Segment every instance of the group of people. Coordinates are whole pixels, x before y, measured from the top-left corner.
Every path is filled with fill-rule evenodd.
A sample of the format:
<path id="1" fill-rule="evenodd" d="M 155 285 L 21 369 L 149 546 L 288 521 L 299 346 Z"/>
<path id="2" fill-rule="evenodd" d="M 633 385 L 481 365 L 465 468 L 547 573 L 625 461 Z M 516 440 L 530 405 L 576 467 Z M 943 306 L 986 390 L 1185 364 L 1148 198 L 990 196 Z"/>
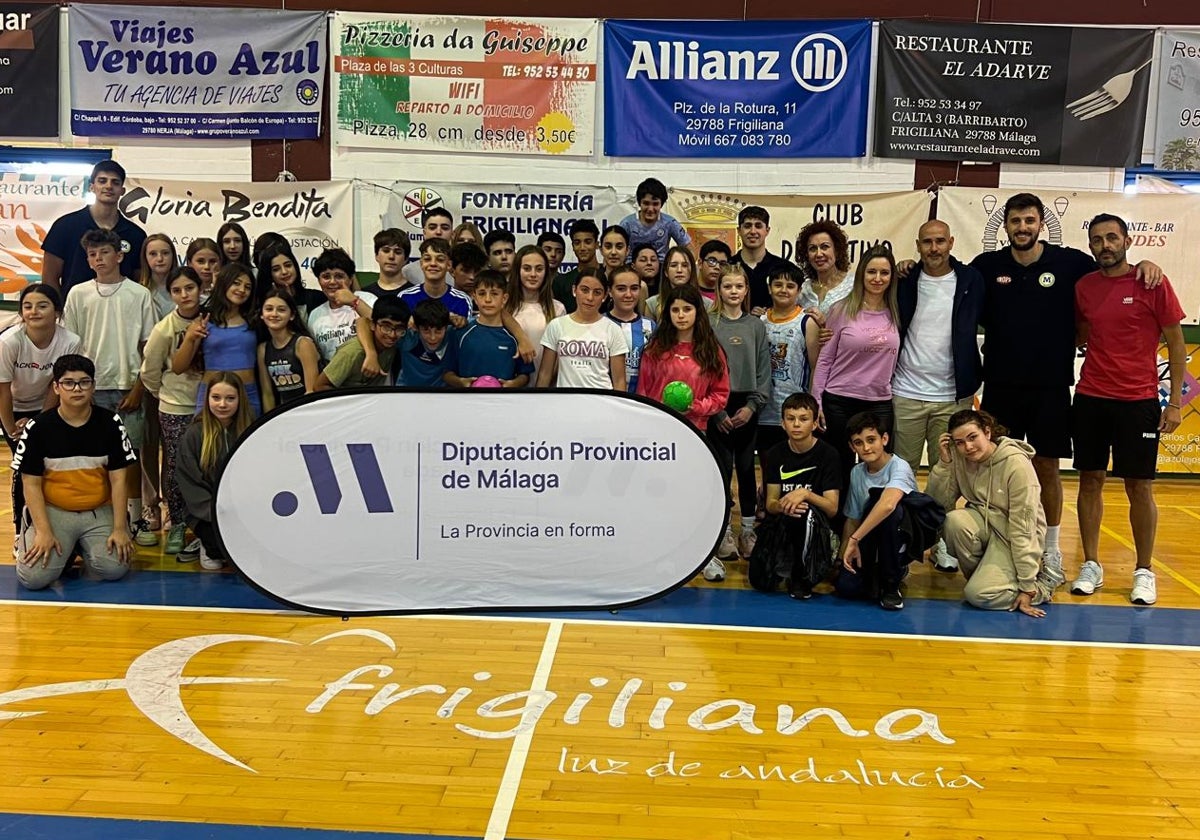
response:
<path id="1" fill-rule="evenodd" d="M 738 216 L 738 249 L 714 239 L 695 249 L 679 222 L 662 212 L 667 187 L 653 178 L 638 185 L 638 213 L 602 231 L 588 219 L 575 222 L 569 236 L 577 267 L 561 273 L 568 242 L 552 232 L 519 249 L 511 233 L 460 224 L 444 208 L 427 210 L 416 261 L 406 233 L 386 228 L 373 237 L 379 279 L 360 289 L 354 260 L 341 249 L 325 250 L 311 265 L 317 289 L 306 287 L 288 241 L 275 232 L 251 239 L 237 223 L 222 226 L 215 239 L 194 238 L 180 261 L 169 236 L 146 233 L 119 213 L 125 170 L 108 160 L 92 171 L 93 204 L 57 220 L 46 237 L 43 279 L 20 294 L 21 325 L 0 337 L 0 422 L 13 454 L 19 578 L 32 589 L 53 583 L 75 549 L 99 577 L 122 576 L 134 544 L 157 545 L 167 506 L 166 553 L 214 570 L 225 564 L 211 521 L 212 488 L 224 456 L 254 418 L 313 391 L 350 387 L 544 387 L 613 389 L 661 401 L 668 386 L 684 382 L 691 397 L 681 413 L 711 441 L 727 485 L 736 478 L 740 528 L 730 525 L 702 573 L 710 582 L 725 579 L 725 561 L 744 556 L 754 586 L 809 597 L 820 582 L 898 610 L 906 565 L 928 548 L 938 568 L 967 576 L 966 599 L 977 606 L 1036 615 L 1064 579 L 1058 536 L 1063 504 L 1057 461 L 1075 450 L 1085 562 L 1071 589 L 1088 595 L 1103 584 L 1097 538 L 1109 455 L 1129 494 L 1138 565 L 1132 599 L 1153 604 L 1154 472 L 1157 435 L 1178 425 L 1184 358 L 1179 303 L 1156 265 L 1128 266 L 1128 228 L 1115 216 L 1097 216 L 1088 231 L 1091 255 L 1040 241 L 1044 208 L 1035 195 L 1013 195 L 1004 208 L 1009 247 L 964 264 L 952 256 L 954 240 L 945 222 L 929 221 L 917 232 L 918 263 L 898 262 L 886 246 L 867 250 L 852 271 L 846 234 L 832 221 L 813 222 L 798 233 L 799 267 L 767 251 L 771 215 L 763 207 L 745 207 Z M 1159 411 L 1156 353 L 1161 334 L 1170 354 L 1171 398 Z M 1072 405 L 1076 345 L 1085 342 L 1089 352 Z M 928 494 L 917 491 L 916 473 L 925 450 L 931 467 Z M 983 411 L 972 407 L 983 382 Z"/>

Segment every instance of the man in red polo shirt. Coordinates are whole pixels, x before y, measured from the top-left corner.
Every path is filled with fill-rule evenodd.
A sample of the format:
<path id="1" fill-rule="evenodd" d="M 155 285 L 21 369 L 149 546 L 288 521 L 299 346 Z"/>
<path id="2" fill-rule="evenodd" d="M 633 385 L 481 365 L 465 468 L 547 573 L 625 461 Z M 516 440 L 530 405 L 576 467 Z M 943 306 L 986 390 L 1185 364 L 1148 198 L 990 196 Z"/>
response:
<path id="1" fill-rule="evenodd" d="M 1104 585 L 1103 570 L 1098 558 L 1099 536 L 1103 512 L 1102 494 L 1111 449 L 1113 474 L 1123 479 L 1130 504 L 1130 519 L 1136 550 L 1136 563 L 1130 600 L 1137 605 L 1150 605 L 1156 602 L 1156 582 L 1151 562 L 1157 524 L 1157 509 L 1153 495 L 1159 433 L 1175 431 L 1181 421 L 1182 384 L 1187 355 L 1180 323 L 1185 314 L 1166 276 L 1160 286 L 1147 290 L 1125 257 L 1131 243 L 1126 223 L 1119 217 L 1100 213 L 1089 224 L 1089 248 L 1101 268 L 1080 278 L 1075 288 L 1078 344 L 1087 343 L 1087 352 L 1073 402 L 1072 419 L 1075 460 L 1080 479 L 1078 513 L 1085 561 L 1070 591 L 1088 596 Z M 1170 395 L 1165 408 L 1159 401 L 1158 344 L 1162 335 L 1168 348 Z"/>

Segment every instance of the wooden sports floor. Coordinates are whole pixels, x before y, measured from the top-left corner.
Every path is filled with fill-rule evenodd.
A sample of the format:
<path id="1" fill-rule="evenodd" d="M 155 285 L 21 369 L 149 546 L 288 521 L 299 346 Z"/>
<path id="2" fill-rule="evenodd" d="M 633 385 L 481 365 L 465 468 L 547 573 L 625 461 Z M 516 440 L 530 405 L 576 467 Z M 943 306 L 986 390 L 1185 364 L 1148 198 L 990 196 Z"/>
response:
<path id="1" fill-rule="evenodd" d="M 1060 594 L 1044 620 L 980 612 L 960 604 L 961 579 L 916 568 L 901 614 L 821 595 L 806 603 L 749 592 L 741 562 L 721 585 L 698 581 L 658 601 L 619 612 L 338 619 L 286 612 L 230 573 L 206 573 L 142 548 L 130 578 L 110 585 L 70 576 L 45 593 L 19 592 L 10 559 L 0 571 L 0 824 L 1 838 L 263 838 L 289 840 L 348 838 L 518 838 L 525 840 L 790 840 L 797 838 L 1008 840 L 1031 838 L 1200 838 L 1200 484 L 1160 482 L 1159 605 L 1135 609 L 1127 601 L 1133 559 L 1123 497 L 1112 483 L 1102 544 L 1107 586 L 1090 600 Z M 1069 579 L 1080 563 L 1072 505 L 1063 532 Z"/>

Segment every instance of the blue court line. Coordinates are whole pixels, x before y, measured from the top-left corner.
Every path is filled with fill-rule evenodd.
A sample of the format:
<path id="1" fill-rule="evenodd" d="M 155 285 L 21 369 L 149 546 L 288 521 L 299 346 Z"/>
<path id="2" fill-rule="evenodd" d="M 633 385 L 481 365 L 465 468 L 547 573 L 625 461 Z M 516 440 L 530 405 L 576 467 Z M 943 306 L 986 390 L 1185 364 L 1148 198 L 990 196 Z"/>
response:
<path id="1" fill-rule="evenodd" d="M 7 840 L 58 840 L 69 837 L 91 840 L 161 840 L 168 837 L 172 840 L 479 840 L 478 837 L 361 832 L 317 829 L 119 819 L 8 814 L 0 814 L 0 838 Z"/>
<path id="2" fill-rule="evenodd" d="M 1037 620 L 1012 613 L 981 611 L 957 602 L 938 599 L 909 599 L 901 613 L 886 612 L 871 604 L 821 596 L 801 602 L 782 594 L 768 595 L 739 588 L 685 587 L 655 601 L 615 611 L 525 612 L 499 612 L 475 614 L 602 621 L 606 620 L 825 631 L 1028 640 L 1200 646 L 1200 610 L 1163 607 L 1143 608 L 1060 603 L 1047 605 L 1047 617 Z M 117 583 L 102 583 L 78 578 L 65 580 L 42 592 L 26 592 L 19 587 L 13 566 L 0 567 L 0 598 L 34 602 L 84 603 L 278 610 L 285 609 L 232 574 L 187 574 L 140 570 Z"/>

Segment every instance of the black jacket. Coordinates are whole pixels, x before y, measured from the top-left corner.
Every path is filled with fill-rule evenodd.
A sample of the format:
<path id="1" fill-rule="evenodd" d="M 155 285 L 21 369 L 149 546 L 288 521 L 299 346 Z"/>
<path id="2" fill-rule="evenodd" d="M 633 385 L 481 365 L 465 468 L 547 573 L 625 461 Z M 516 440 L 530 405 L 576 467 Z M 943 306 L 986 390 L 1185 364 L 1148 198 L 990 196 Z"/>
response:
<path id="1" fill-rule="evenodd" d="M 977 335 L 981 320 L 984 302 L 984 282 L 981 272 L 950 256 L 950 263 L 957 277 L 952 313 L 952 349 L 956 399 L 962 399 L 977 393 L 982 382 L 982 366 L 978 346 Z M 917 308 L 918 282 L 923 265 L 918 263 L 898 286 L 898 305 L 900 316 L 900 334 L 902 346 Z"/>

